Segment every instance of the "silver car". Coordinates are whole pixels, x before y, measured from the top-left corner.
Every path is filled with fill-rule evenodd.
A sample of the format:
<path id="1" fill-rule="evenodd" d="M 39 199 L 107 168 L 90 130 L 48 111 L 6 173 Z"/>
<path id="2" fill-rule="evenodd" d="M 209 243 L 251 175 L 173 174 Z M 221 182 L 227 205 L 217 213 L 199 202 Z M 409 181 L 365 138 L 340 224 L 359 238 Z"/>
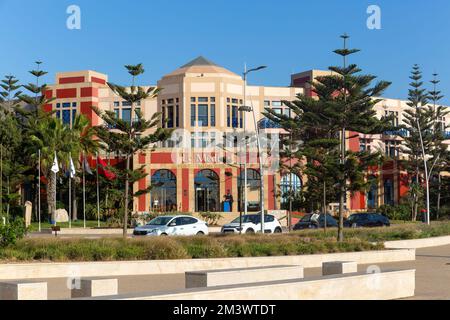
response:
<path id="1" fill-rule="evenodd" d="M 208 235 L 208 227 L 207 223 L 196 218 L 191 216 L 160 216 L 150 221 L 147 225 L 134 228 L 133 236 L 187 236 L 204 235 Z"/>

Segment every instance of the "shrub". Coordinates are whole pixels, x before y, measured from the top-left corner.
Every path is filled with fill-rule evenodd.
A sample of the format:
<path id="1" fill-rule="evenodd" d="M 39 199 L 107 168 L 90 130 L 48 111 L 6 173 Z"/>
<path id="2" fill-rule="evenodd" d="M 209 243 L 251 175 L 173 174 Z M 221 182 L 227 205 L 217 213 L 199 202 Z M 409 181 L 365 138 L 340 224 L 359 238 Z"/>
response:
<path id="1" fill-rule="evenodd" d="M 217 225 L 221 218 L 222 220 L 223 216 L 218 213 L 206 212 L 199 214 L 202 219 L 209 225 Z"/>
<path id="2" fill-rule="evenodd" d="M 26 231 L 24 220 L 21 218 L 17 218 L 10 222 L 5 225 L 0 225 L 0 247 L 4 248 L 11 245 L 14 245 L 17 241 L 25 236 L 27 229 Z"/>
<path id="3" fill-rule="evenodd" d="M 411 221 L 412 217 L 411 216 L 411 207 L 407 204 L 401 204 L 396 206 L 384 205 L 379 208 L 379 212 L 386 216 L 387 217 L 391 220 L 404 221 Z"/>

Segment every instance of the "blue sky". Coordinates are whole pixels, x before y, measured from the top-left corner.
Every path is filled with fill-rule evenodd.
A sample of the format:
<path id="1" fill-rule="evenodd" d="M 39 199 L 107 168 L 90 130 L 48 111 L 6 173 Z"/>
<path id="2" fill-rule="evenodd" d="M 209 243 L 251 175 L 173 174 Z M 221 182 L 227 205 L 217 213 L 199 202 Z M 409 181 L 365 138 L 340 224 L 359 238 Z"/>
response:
<path id="1" fill-rule="evenodd" d="M 394 82 L 384 96 L 404 99 L 407 95 L 409 73 L 413 64 L 420 64 L 427 82 L 435 71 L 440 73 L 442 90 L 447 96 L 442 102 L 450 106 L 450 42 L 447 37 L 450 30 L 450 0 L 425 1 L 421 0 L 347 0 L 343 1 L 329 0 L 316 1 L 296 0 L 167 0 L 163 1 L 147 0 L 39 0 L 0 0 L 0 38 L 2 43 L 0 53 L 0 76 L 12 73 L 25 82 L 32 80 L 27 71 L 33 69 L 33 62 L 38 59 L 45 62 L 44 68 L 49 72 L 45 82 L 53 84 L 55 72 L 91 69 L 108 74 L 111 81 L 123 84 L 129 84 L 129 78 L 123 68 L 124 64 L 144 63 L 147 71 L 140 79 L 141 84 L 155 84 L 158 79 L 197 56 L 202 55 L 235 72 L 241 72 L 246 61 L 251 67 L 262 64 L 268 65 L 269 69 L 251 76 L 250 84 L 288 85 L 291 73 L 311 69 L 324 69 L 341 61 L 331 51 L 342 45 L 338 35 L 346 31 L 352 37 L 349 45 L 363 50 L 350 61 L 360 65 L 364 71 L 377 75 L 381 79 Z M 81 7 L 82 30 L 67 30 L 66 25 L 66 8 L 73 3 Z M 382 30 L 370 30 L 366 27 L 367 7 L 372 4 L 380 6 L 382 11 Z"/>

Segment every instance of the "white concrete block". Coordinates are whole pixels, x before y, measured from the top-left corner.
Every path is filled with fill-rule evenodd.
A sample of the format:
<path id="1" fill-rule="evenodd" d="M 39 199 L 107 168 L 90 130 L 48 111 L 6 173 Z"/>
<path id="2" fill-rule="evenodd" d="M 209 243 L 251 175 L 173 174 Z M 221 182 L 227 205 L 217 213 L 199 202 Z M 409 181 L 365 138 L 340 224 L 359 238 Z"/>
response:
<path id="1" fill-rule="evenodd" d="M 304 271 L 302 266 L 268 266 L 266 267 L 260 267 L 246 268 L 232 269 L 212 270 L 192 272 L 186 272 L 186 288 L 191 288 L 212 287 L 216 286 L 252 283 L 287 280 L 300 279 L 304 278 Z"/>
<path id="2" fill-rule="evenodd" d="M 348 261 L 336 261 L 332 262 L 324 262 L 322 265 L 322 272 L 323 276 L 334 275 L 344 274 L 355 273 L 357 272 L 357 264 L 356 262 Z"/>
<path id="3" fill-rule="evenodd" d="M 403 270 L 401 271 L 391 271 L 374 274 L 362 274 L 340 275 L 333 277 L 323 277 L 311 279 L 277 281 L 268 283 L 246 284 L 208 288 L 199 288 L 163 293 L 135 293 L 107 298 L 113 300 L 195 300 L 199 301 L 214 300 L 239 301 L 258 300 L 270 301 L 283 300 L 367 300 L 385 300 L 400 299 L 415 296 L 415 270 Z"/>
<path id="4" fill-rule="evenodd" d="M 73 289 L 71 294 L 72 298 L 99 297 L 118 295 L 118 279 L 81 279 L 80 284 L 80 288 Z"/>
<path id="5" fill-rule="evenodd" d="M 9 282 L 0 283 L 0 300 L 47 300 L 48 298 L 47 283 L 45 282 L 19 281 L 7 281 Z"/>

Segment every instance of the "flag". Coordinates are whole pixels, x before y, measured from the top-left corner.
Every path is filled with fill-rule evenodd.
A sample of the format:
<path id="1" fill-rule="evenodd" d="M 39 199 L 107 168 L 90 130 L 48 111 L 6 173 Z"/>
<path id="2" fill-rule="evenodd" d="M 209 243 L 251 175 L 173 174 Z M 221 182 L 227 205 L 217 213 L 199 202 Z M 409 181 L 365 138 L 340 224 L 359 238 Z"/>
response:
<path id="1" fill-rule="evenodd" d="M 51 170 L 53 172 L 56 174 L 59 172 L 59 168 L 57 156 L 55 151 L 55 156 L 53 164 Z"/>
<path id="2" fill-rule="evenodd" d="M 72 178 L 73 179 L 76 175 L 76 170 L 74 165 L 73 160 L 74 159 L 70 158 L 69 168 L 69 172 L 70 178 Z"/>
<path id="3" fill-rule="evenodd" d="M 116 175 L 112 172 L 108 170 L 104 169 L 108 166 L 106 162 L 99 157 L 97 157 L 97 161 L 98 169 L 99 173 L 109 180 L 114 180 L 116 179 Z"/>
<path id="4" fill-rule="evenodd" d="M 84 157 L 83 164 L 83 169 L 87 174 L 92 175 L 93 175 L 93 172 L 92 172 L 86 157 Z"/>

